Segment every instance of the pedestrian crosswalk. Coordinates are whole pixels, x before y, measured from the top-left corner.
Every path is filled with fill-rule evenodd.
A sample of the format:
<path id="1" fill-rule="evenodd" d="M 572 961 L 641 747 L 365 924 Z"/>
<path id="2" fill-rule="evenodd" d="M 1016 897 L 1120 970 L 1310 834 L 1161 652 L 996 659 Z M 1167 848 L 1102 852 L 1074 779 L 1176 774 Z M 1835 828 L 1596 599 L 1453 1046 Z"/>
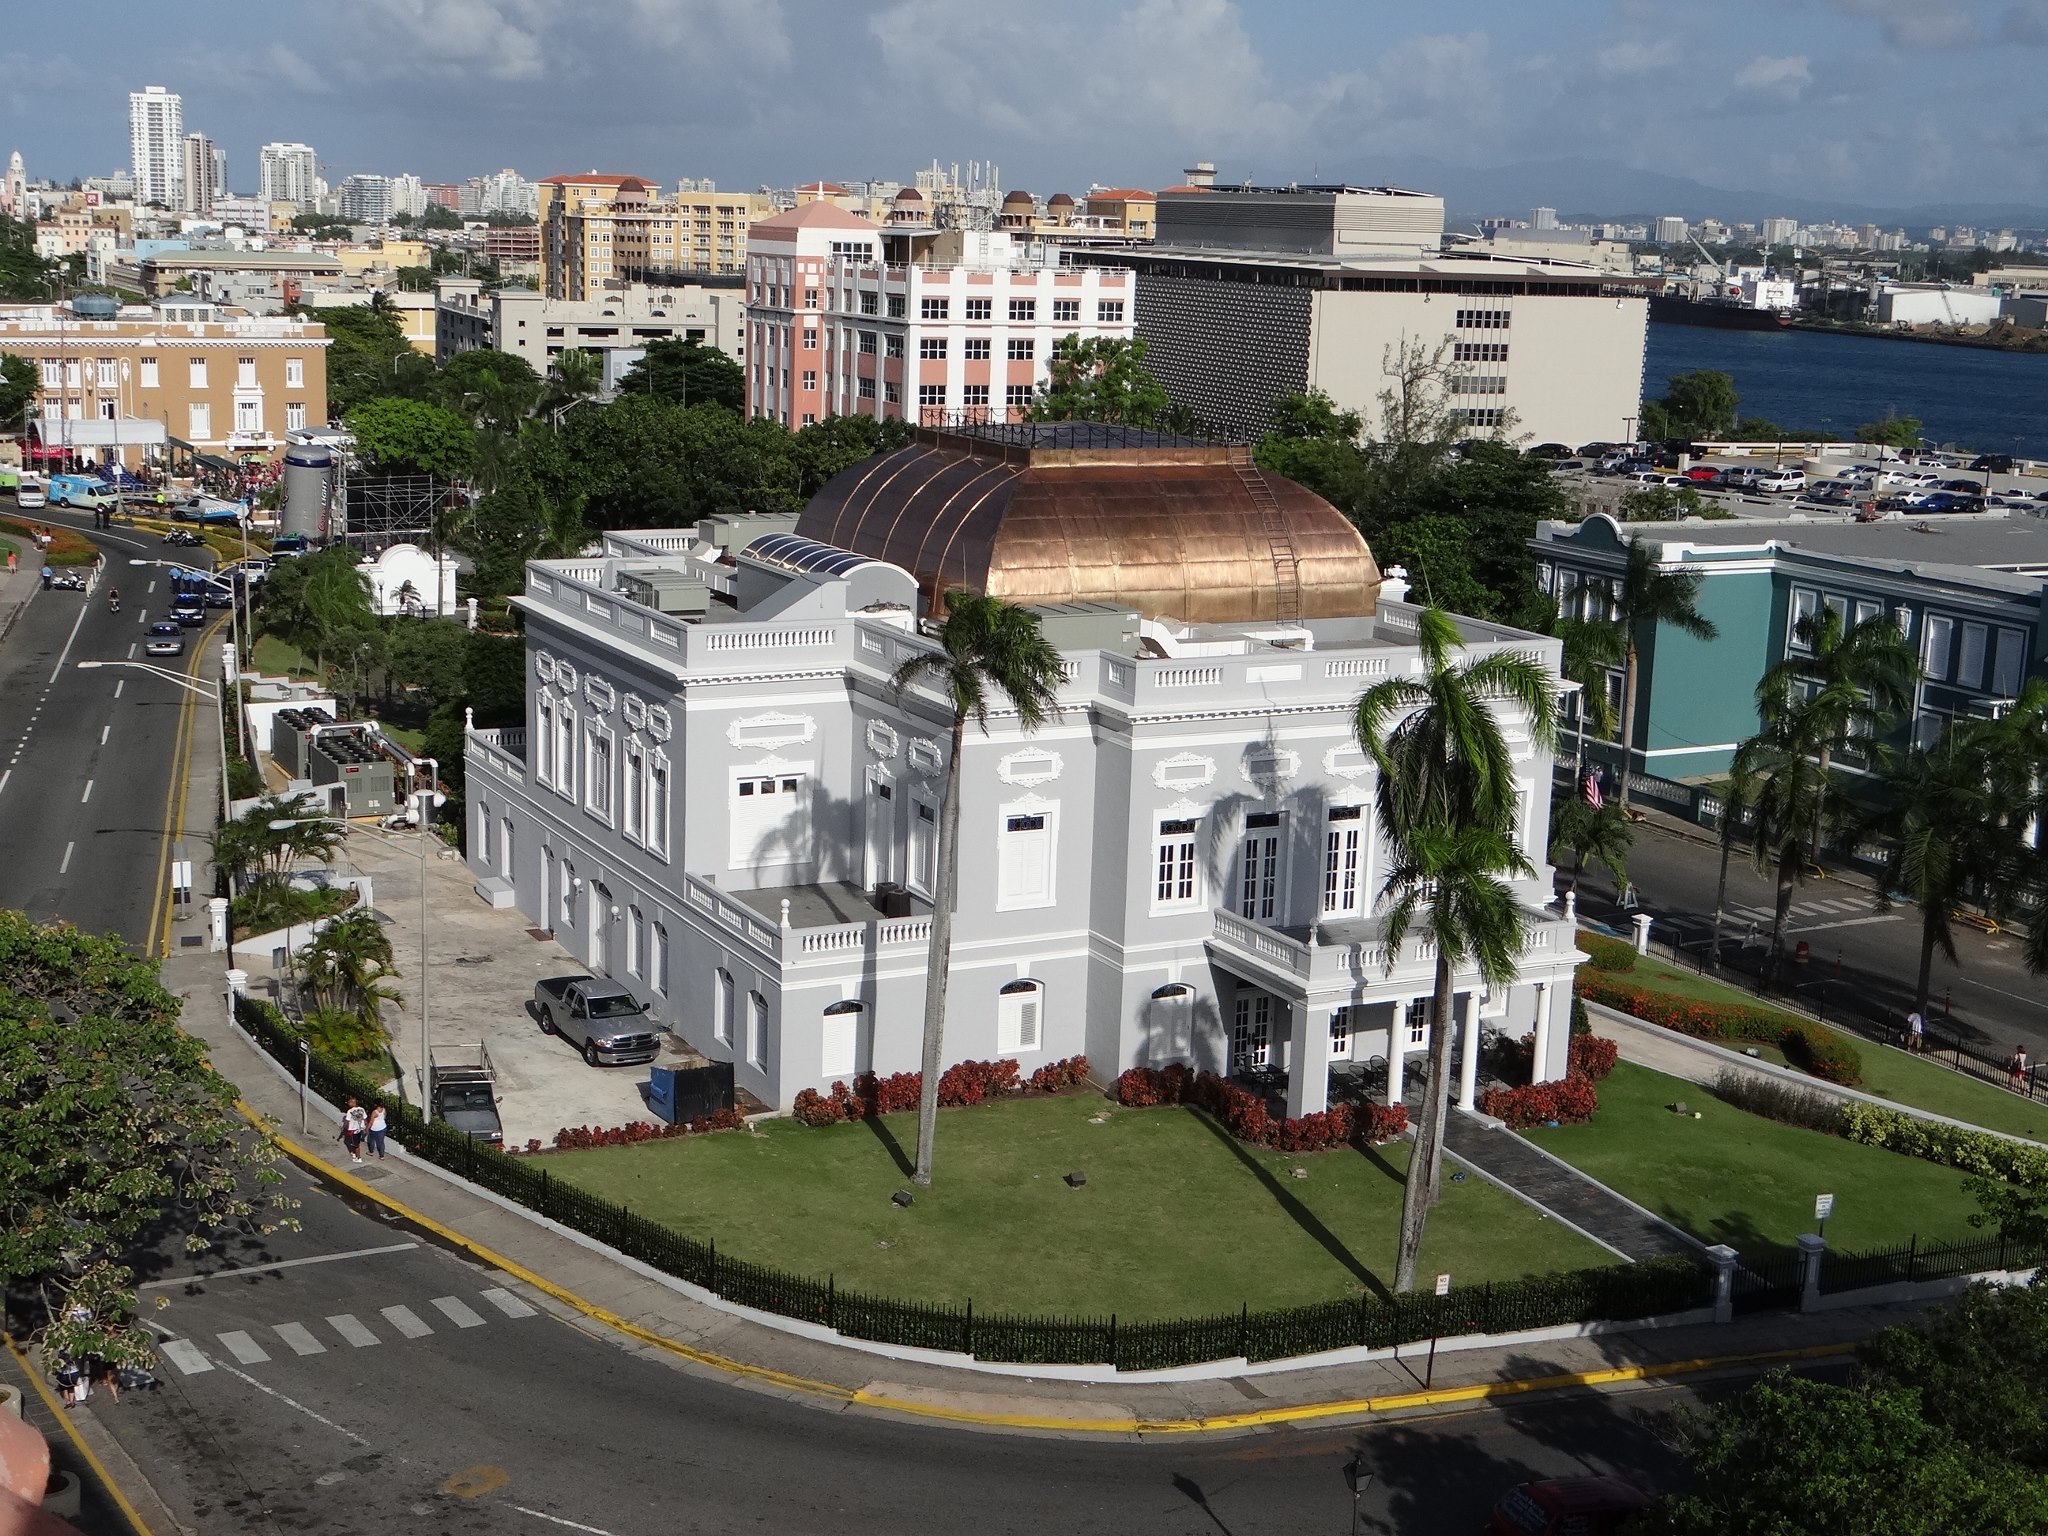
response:
<path id="1" fill-rule="evenodd" d="M 223 1351 L 241 1366 L 270 1363 L 278 1355 L 312 1356 L 327 1353 L 331 1345 L 302 1321 L 283 1321 L 264 1328 L 226 1330 L 213 1336 Z M 458 1295 L 428 1298 L 424 1306 L 438 1316 L 431 1322 L 412 1306 L 399 1303 L 381 1308 L 377 1315 L 399 1340 L 421 1340 L 445 1329 L 464 1331 L 487 1326 L 488 1318 Z M 330 1337 L 355 1350 L 383 1345 L 385 1337 L 358 1315 L 346 1312 L 322 1316 L 320 1321 Z M 164 1339 L 159 1346 L 164 1358 L 187 1376 L 213 1371 L 216 1363 L 197 1336 Z M 514 1320 L 536 1316 L 536 1309 L 501 1286 L 480 1291 L 477 1298 L 502 1320 Z"/>
<path id="2" fill-rule="evenodd" d="M 1845 922 L 1887 921 L 1896 919 L 1899 914 L 1876 914 L 1869 896 L 1794 900 L 1788 911 L 1788 922 L 1816 927 L 1838 926 Z M 1775 921 L 1775 910 L 1772 906 L 1731 903 L 1727 910 L 1736 920 L 1752 922 L 1766 929 Z"/>

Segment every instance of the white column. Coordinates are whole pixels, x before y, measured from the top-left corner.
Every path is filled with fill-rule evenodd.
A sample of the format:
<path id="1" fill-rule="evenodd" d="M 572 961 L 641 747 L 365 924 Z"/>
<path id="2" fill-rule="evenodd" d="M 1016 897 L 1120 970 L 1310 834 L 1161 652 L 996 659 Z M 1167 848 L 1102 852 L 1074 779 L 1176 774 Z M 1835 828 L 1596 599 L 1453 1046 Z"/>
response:
<path id="1" fill-rule="evenodd" d="M 1396 1003 L 1388 1039 L 1386 1103 L 1391 1106 L 1403 1103 L 1403 1069 L 1407 1035 L 1406 1015 L 1409 1000 L 1403 999 Z"/>
<path id="2" fill-rule="evenodd" d="M 1459 1079 L 1458 1106 L 1468 1111 L 1476 1110 L 1476 1084 L 1481 1042 L 1480 1008 L 1481 993 L 1476 987 L 1465 994 L 1464 1033 Z"/>
<path id="3" fill-rule="evenodd" d="M 1291 1046 L 1288 1067 L 1287 1112 L 1290 1119 L 1320 1112 L 1328 1108 L 1328 1082 L 1330 1059 L 1329 1032 L 1329 1010 L 1314 1008 L 1305 1003 L 1289 1005 Z"/>
<path id="4" fill-rule="evenodd" d="M 1536 1011 L 1532 1068 L 1532 1083 L 1550 1080 L 1547 1067 L 1550 1050 L 1552 982 L 1546 980 L 1537 982 Z"/>

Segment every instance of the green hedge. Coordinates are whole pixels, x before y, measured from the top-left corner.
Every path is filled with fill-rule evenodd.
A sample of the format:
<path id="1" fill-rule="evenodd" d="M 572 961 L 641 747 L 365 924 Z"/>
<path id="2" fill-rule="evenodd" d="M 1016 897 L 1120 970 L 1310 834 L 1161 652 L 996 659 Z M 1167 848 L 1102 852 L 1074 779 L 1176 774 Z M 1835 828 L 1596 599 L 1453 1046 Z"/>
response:
<path id="1" fill-rule="evenodd" d="M 1826 1026 L 1770 1008 L 1743 1004 L 1724 1004 L 1677 996 L 1613 978 L 1597 970 L 1581 969 L 1575 989 L 1585 999 L 1684 1034 L 1736 1043 L 1757 1043 L 1778 1046 L 1795 1066 L 1827 1081 L 1853 1087 L 1861 1081 L 1861 1054 L 1847 1038 Z"/>
<path id="2" fill-rule="evenodd" d="M 2048 1189 L 2048 1149 L 2019 1143 L 1989 1133 L 1920 1118 L 1878 1106 L 1852 1102 L 1842 1108 L 1842 1135 L 1847 1139 L 2028 1187 Z"/>
<path id="3" fill-rule="evenodd" d="M 1608 973 L 1626 973 L 1635 970 L 1638 957 L 1636 950 L 1628 942 L 1615 938 L 1581 932 L 1577 937 L 1578 947 L 1586 953 L 1593 968 Z"/>

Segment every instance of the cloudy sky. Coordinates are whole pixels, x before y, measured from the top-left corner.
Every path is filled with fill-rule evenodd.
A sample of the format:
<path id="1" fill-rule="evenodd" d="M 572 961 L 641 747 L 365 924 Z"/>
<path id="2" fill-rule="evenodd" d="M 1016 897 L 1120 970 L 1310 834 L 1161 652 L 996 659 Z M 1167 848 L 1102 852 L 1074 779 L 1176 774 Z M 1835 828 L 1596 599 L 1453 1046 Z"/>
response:
<path id="1" fill-rule="evenodd" d="M 1736 187 L 1873 205 L 1969 201 L 2048 203 L 2048 0 L 1546 0 L 1423 6 L 1373 0 L 263 0 L 85 0 L 75 7 L 14 5 L 0 40 L 0 151 L 22 149 L 32 174 L 93 175 L 127 163 L 126 91 L 154 82 L 183 93 L 186 124 L 225 145 L 234 187 L 252 190 L 257 146 L 270 138 L 312 142 L 333 180 L 358 169 L 456 179 L 510 164 L 530 176 L 593 168 L 746 187 L 824 176 L 905 178 L 930 159 L 996 161 L 1005 184 L 1044 192 L 1099 183 L 1164 186 L 1197 157 L 1252 179 L 1382 179 L 1416 164 L 1475 167 L 1579 157 Z"/>

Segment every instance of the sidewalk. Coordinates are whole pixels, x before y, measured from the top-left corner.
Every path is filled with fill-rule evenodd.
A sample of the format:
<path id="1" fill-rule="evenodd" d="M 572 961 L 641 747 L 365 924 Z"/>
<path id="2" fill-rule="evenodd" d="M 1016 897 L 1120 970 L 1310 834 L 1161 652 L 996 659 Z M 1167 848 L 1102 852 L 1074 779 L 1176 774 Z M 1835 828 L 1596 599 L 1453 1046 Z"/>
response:
<path id="1" fill-rule="evenodd" d="M 9 535 L 8 542 L 16 545 L 18 553 L 18 569 L 11 575 L 6 571 L 4 559 L 0 559 L 0 640 L 4 640 L 28 602 L 40 589 L 41 556 L 31 540 Z"/>
<path id="2" fill-rule="evenodd" d="M 1072 1434 L 1140 1434 L 1234 1430 L 1416 1410 L 1546 1387 L 1606 1386 L 1699 1368 L 1688 1363 L 1789 1352 L 1836 1352 L 1873 1329 L 1914 1316 L 1913 1306 L 1747 1317 L 1725 1326 L 1689 1323 L 1659 1329 L 1565 1337 L 1533 1336 L 1479 1348 L 1444 1340 L 1430 1375 L 1427 1344 L 1405 1346 L 1396 1358 L 1357 1359 L 1306 1369 L 1276 1363 L 1203 1379 L 1142 1377 L 1091 1382 L 1025 1373 L 1033 1368 L 943 1364 L 946 1357 L 892 1358 L 859 1346 L 769 1325 L 688 1295 L 683 1286 L 402 1155 L 354 1173 L 318 1111 L 302 1138 L 295 1089 L 227 1020 L 218 958 L 183 954 L 166 962 L 166 982 L 189 999 L 185 1026 L 209 1041 L 216 1066 L 240 1084 L 251 1107 L 277 1119 L 295 1157 L 338 1183 L 417 1215 L 448 1239 L 471 1246 L 567 1308 L 677 1358 L 681 1366 L 782 1395 L 1004 1428 Z"/>
<path id="3" fill-rule="evenodd" d="M 1446 1152 L 1617 1254 L 1634 1262 L 1663 1255 L 1699 1253 L 1701 1245 L 1598 1181 L 1543 1150 L 1515 1132 L 1459 1111 L 1452 1113 L 1446 1135 Z"/>

